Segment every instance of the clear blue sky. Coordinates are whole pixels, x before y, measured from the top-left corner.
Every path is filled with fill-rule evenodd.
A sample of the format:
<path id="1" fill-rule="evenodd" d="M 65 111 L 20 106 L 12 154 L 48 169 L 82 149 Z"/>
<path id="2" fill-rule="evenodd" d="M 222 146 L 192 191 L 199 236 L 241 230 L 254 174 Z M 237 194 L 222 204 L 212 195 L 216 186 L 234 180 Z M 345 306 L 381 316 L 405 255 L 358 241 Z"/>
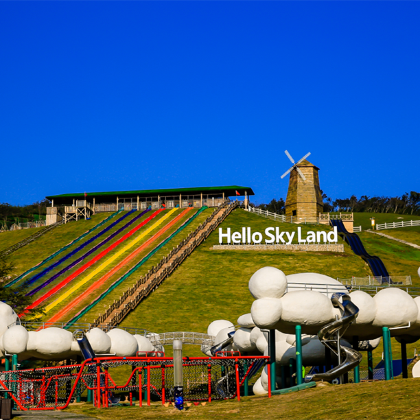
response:
<path id="1" fill-rule="evenodd" d="M 320 167 L 321 189 L 333 198 L 355 195 L 398 195 L 411 190 L 420 191 L 420 33 L 419 28 L 420 2 L 236 2 L 0 2 L 0 99 L 1 173 L 0 202 L 28 204 L 52 194 L 78 192 L 225 185 L 243 185 L 252 187 L 259 203 L 286 196 L 288 180 L 279 178 L 289 167 L 285 149 L 297 160 L 310 150 L 310 161 Z"/>

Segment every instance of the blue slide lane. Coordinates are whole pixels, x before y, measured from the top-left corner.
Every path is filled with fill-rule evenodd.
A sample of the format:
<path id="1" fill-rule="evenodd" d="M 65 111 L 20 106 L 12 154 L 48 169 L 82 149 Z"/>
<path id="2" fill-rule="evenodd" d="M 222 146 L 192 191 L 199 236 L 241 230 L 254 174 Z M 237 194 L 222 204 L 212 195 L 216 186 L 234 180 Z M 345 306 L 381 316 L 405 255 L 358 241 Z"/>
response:
<path id="1" fill-rule="evenodd" d="M 63 274 L 68 271 L 84 259 L 93 253 L 105 244 L 110 241 L 127 228 L 134 223 L 139 219 L 145 214 L 151 210 L 147 209 L 137 216 L 131 220 L 125 225 L 102 241 L 102 242 L 95 246 L 76 260 L 64 268 L 49 279 L 28 293 L 27 292 L 27 296 L 32 296 Z M 128 214 L 130 214 L 137 210 L 133 210 Z"/>
<path id="2" fill-rule="evenodd" d="M 26 271 L 22 274 L 8 283 L 3 287 L 7 288 L 15 284 L 19 281 L 38 268 L 42 266 L 52 259 L 72 246 L 84 238 L 92 232 L 98 228 L 106 223 L 121 212 L 123 210 L 119 210 L 112 214 L 89 230 L 78 237 L 57 251 L 55 252 L 39 263 Z"/>
<path id="3" fill-rule="evenodd" d="M 331 220 L 331 224 L 333 227 L 336 226 L 338 232 L 350 246 L 353 252 L 357 255 L 363 258 L 368 264 L 374 276 L 389 277 L 389 274 L 381 259 L 379 257 L 368 254 L 364 247 L 362 242 L 358 235 L 354 233 L 349 233 L 341 220 Z"/>
<path id="4" fill-rule="evenodd" d="M 56 262 L 52 264 L 36 275 L 29 279 L 24 283 L 24 286 L 32 284 L 36 281 L 41 278 L 46 274 L 58 266 L 94 241 L 100 237 L 111 229 L 130 215 L 134 211 L 131 211 L 124 215 L 97 234 L 79 246 Z"/>

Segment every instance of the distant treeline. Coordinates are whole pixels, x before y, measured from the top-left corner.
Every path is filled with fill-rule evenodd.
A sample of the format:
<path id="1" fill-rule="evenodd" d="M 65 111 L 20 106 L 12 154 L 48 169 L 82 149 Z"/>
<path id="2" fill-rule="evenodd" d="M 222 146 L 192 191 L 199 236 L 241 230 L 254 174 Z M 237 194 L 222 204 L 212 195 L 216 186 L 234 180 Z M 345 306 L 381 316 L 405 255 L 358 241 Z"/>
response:
<path id="1" fill-rule="evenodd" d="M 410 193 L 406 193 L 401 196 L 391 197 L 370 197 L 365 195 L 358 198 L 354 195 L 349 198 L 333 200 L 323 193 L 323 212 L 360 212 L 383 213 L 408 214 L 415 215 L 420 215 L 420 193 L 412 191 Z M 281 198 L 278 200 L 274 199 L 268 204 L 251 205 L 261 209 L 280 214 L 285 214 L 285 201 Z"/>
<path id="2" fill-rule="evenodd" d="M 0 222 L 10 221 L 17 222 L 37 221 L 39 218 L 44 219 L 46 214 L 46 208 L 49 201 L 45 199 L 45 200 L 28 205 L 22 206 L 15 206 L 8 203 L 0 203 Z"/>

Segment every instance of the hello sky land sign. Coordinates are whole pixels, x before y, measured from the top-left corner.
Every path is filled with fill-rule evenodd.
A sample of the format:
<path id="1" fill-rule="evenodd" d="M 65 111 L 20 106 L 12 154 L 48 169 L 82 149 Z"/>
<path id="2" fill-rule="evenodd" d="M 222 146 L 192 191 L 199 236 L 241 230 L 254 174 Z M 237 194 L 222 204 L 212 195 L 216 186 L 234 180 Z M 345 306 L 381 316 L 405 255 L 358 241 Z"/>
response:
<path id="1" fill-rule="evenodd" d="M 338 241 L 337 227 L 334 227 L 333 231 L 325 232 L 327 231 L 307 231 L 305 238 L 302 234 L 302 228 L 297 226 L 297 231 L 287 232 L 289 231 L 280 231 L 280 227 L 267 227 L 264 232 L 264 236 L 260 231 L 252 232 L 251 227 L 242 227 L 240 231 L 232 232 L 232 228 L 226 228 L 226 230 L 219 228 L 219 243 L 236 244 L 260 244 L 264 241 L 265 244 L 281 244 L 290 245 L 297 234 L 297 239 L 298 243 L 321 243 L 336 244 Z"/>

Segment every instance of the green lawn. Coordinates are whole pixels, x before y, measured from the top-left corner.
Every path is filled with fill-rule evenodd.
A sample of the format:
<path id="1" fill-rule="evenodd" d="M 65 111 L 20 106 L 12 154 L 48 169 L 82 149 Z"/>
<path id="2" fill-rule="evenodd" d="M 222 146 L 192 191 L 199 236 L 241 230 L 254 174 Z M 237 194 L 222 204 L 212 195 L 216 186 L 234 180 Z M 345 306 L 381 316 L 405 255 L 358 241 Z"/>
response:
<path id="1" fill-rule="evenodd" d="M 372 255 L 380 257 L 388 271 L 390 275 L 401 276 L 406 276 L 411 275 L 413 283 L 413 285 L 420 286 L 420 280 L 417 273 L 420 263 L 420 250 L 411 247 L 384 237 L 370 233 L 363 232 L 358 234 L 364 245 L 367 252 Z"/>
<path id="2" fill-rule="evenodd" d="M 320 386 L 302 391 L 273 397 L 242 397 L 240 403 L 236 400 L 215 401 L 202 406 L 192 405 L 188 410 L 181 412 L 172 407 L 167 408 L 156 402 L 149 407 L 128 406 L 103 409 L 96 409 L 90 404 L 71 405 L 68 410 L 75 413 L 89 415 L 95 418 L 106 420 L 123 419 L 148 419 L 153 420 L 185 417 L 197 419 L 232 419 L 249 420 L 260 419 L 275 420 L 279 419 L 302 420 L 333 420 L 338 419 L 351 420 L 366 419 L 370 420 L 387 419 L 420 419 L 420 379 L 392 380 L 391 381 L 369 382 L 359 384 L 333 385 Z"/>
<path id="3" fill-rule="evenodd" d="M 411 227 L 407 227 L 391 229 L 381 230 L 377 232 L 383 233 L 396 238 L 418 245 L 420 245 L 420 226 L 413 226 Z"/>
<path id="4" fill-rule="evenodd" d="M 38 228 L 33 228 L 11 231 L 0 232 L 0 251 L 7 249 L 34 234 L 40 230 L 45 228 L 43 226 Z"/>

